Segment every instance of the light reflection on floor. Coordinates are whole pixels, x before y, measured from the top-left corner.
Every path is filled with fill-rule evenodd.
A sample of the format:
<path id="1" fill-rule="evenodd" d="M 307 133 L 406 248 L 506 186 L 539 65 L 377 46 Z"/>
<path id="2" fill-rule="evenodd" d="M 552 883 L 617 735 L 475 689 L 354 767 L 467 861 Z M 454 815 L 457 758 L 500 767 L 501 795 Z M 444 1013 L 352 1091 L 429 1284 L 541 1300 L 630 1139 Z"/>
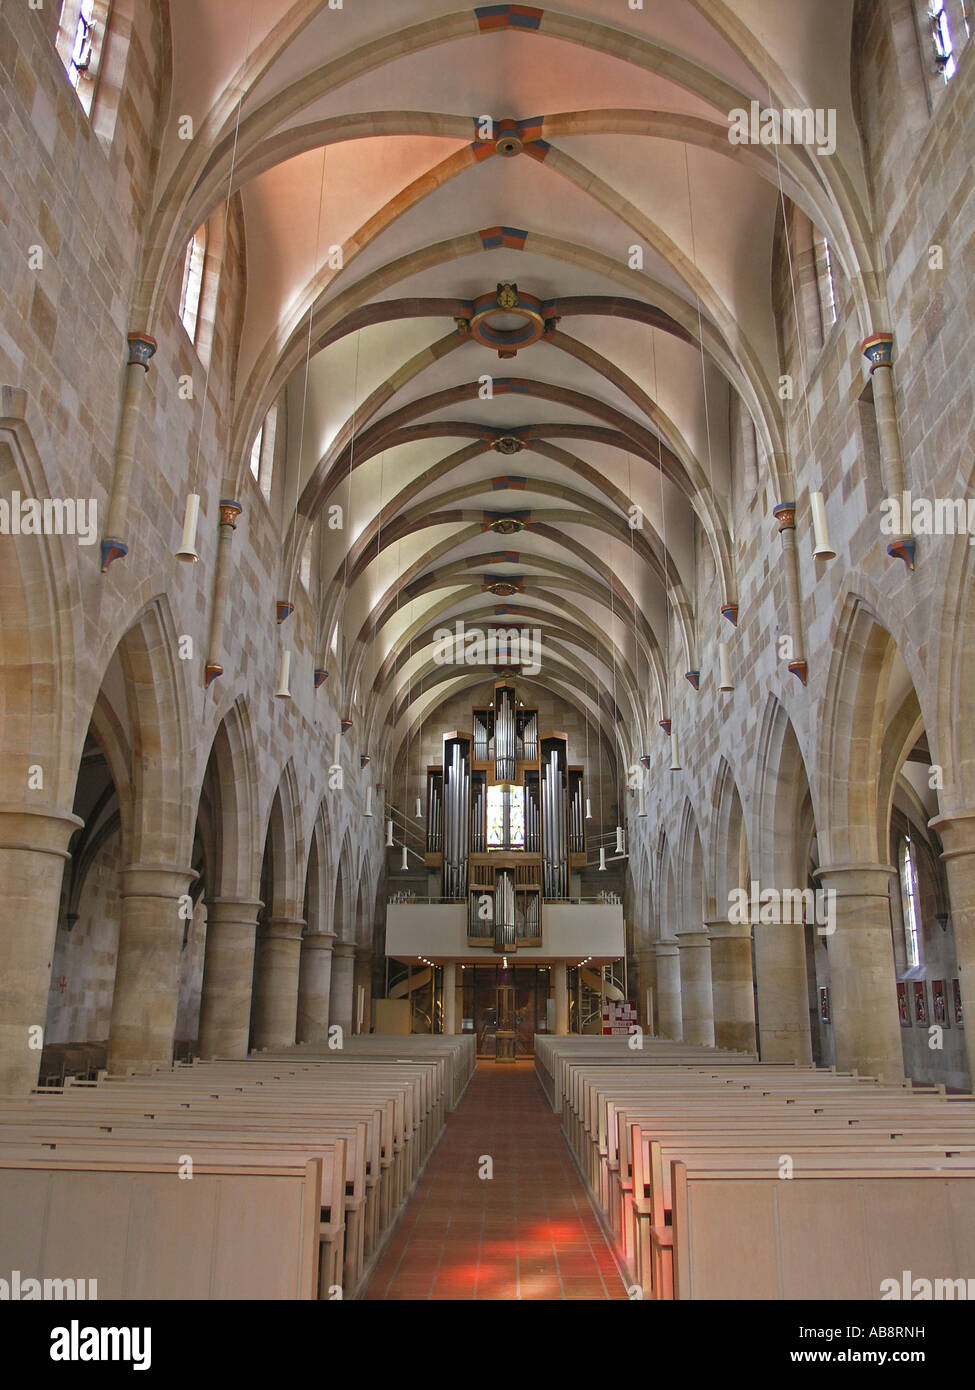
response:
<path id="1" fill-rule="evenodd" d="M 364 1296 L 368 1299 L 585 1300 L 626 1299 L 626 1293 L 617 1268 L 559 1131 L 559 1121 L 545 1103 L 529 1062 L 502 1065 L 482 1061 L 457 1111 L 449 1117 L 447 1129 L 376 1270 Z M 484 1180 L 477 1175 L 485 1155 L 493 1160 L 493 1178 Z"/>

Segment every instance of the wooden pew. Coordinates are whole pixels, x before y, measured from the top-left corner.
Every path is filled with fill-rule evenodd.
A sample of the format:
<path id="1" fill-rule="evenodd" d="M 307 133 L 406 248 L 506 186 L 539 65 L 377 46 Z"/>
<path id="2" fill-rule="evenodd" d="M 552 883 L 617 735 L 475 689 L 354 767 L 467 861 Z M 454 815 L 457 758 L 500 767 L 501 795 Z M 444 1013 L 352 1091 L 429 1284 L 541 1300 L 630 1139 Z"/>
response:
<path id="1" fill-rule="evenodd" d="M 86 1158 L 50 1153 L 41 1158 L 6 1147 L 0 1153 L 0 1266 L 39 1278 L 95 1278 L 98 1299 L 314 1299 L 318 1297 L 318 1254 L 322 1165 L 319 1159 L 240 1164 L 220 1156 L 196 1166 L 193 1181 L 179 1181 L 171 1168 L 150 1158 L 137 1160 Z"/>

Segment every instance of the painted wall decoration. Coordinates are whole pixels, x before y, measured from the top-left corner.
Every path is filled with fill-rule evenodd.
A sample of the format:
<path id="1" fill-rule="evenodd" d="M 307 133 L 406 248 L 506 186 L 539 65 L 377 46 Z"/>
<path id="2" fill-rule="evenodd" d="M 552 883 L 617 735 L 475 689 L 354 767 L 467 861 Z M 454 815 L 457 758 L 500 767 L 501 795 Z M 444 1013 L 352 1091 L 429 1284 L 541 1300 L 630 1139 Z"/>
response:
<path id="1" fill-rule="evenodd" d="M 960 986 L 960 980 L 955 977 L 952 981 L 953 1008 L 954 1018 L 956 1025 L 963 1026 L 963 1013 Z"/>

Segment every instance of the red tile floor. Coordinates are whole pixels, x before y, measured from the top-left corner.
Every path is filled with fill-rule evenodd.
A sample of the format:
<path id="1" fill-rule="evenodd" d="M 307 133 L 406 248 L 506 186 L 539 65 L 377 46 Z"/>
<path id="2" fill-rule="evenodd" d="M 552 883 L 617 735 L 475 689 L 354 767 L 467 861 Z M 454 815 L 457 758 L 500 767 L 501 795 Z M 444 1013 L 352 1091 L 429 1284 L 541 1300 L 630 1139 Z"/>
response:
<path id="1" fill-rule="evenodd" d="M 448 1117 L 446 1129 L 375 1270 L 364 1297 L 368 1299 L 425 1300 L 592 1300 L 625 1299 L 627 1295 L 612 1252 L 606 1241 L 560 1131 L 560 1120 L 547 1106 L 529 1059 L 508 1065 L 482 1060 L 457 1110 Z M 493 1178 L 477 1176 L 483 1155 L 493 1159 Z"/>

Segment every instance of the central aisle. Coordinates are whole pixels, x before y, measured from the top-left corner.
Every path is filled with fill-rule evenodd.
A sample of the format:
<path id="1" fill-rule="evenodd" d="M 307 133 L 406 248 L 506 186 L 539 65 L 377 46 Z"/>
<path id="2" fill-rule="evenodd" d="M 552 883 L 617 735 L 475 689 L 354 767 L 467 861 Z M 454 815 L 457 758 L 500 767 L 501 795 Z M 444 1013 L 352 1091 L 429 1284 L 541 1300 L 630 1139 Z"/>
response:
<path id="1" fill-rule="evenodd" d="M 603 1235 L 560 1132 L 559 1118 L 547 1108 L 530 1060 L 507 1065 L 482 1060 L 456 1112 L 448 1117 L 446 1130 L 363 1295 L 367 1299 L 589 1300 L 626 1299 L 626 1293 L 612 1253 Z M 483 1179 L 477 1175 L 485 1155 L 493 1161 L 493 1178 Z"/>

